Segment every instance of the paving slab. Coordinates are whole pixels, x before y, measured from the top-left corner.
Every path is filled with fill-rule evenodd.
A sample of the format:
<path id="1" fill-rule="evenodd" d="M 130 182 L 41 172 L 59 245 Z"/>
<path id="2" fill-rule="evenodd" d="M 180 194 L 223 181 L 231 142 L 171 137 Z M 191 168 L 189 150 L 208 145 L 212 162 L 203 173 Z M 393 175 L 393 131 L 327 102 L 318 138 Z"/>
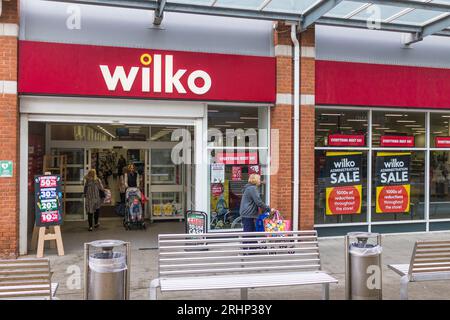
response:
<path id="1" fill-rule="evenodd" d="M 149 298 L 149 281 L 157 277 L 157 233 L 181 233 L 185 230 L 182 222 L 156 223 L 151 225 L 145 230 L 124 231 L 121 227 L 121 221 L 117 219 L 102 220 L 100 229 L 93 232 L 88 232 L 85 223 L 66 223 L 63 228 L 63 236 L 66 254 L 58 257 L 55 249 L 46 249 L 45 256 L 50 258 L 54 281 L 60 284 L 57 294 L 59 299 L 76 300 L 83 298 L 83 244 L 90 241 L 104 239 L 117 239 L 131 242 L 131 271 L 130 298 L 136 300 L 145 300 Z M 387 264 L 398 263 L 409 263 L 415 241 L 420 240 L 450 240 L 450 232 L 437 232 L 433 233 L 423 233 L 387 235 L 383 235 L 382 239 L 383 255 L 383 299 L 390 300 L 399 299 L 399 276 L 387 268 Z M 345 300 L 345 272 L 344 237 L 320 238 L 319 243 L 323 269 L 331 274 L 339 280 L 339 284 L 330 286 L 330 299 Z M 321 285 L 316 285 L 303 286 L 249 289 L 249 299 L 274 300 L 292 300 L 321 299 Z M 426 299 L 439 300 L 450 300 L 450 281 L 427 282 L 411 283 L 409 295 L 412 300 L 422 300 Z M 222 299 L 227 300 L 240 299 L 240 290 L 218 290 L 159 293 L 159 299 L 168 299 L 185 300 L 189 299 L 210 300 Z M 32 253 L 28 257 L 35 257 Z"/>

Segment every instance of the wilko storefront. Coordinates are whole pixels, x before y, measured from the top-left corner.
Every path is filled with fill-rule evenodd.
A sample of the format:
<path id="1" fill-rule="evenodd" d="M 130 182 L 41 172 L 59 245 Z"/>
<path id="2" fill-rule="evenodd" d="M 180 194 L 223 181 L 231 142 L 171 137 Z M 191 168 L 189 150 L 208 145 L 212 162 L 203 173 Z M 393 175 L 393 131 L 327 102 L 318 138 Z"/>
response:
<path id="1" fill-rule="evenodd" d="M 404 65 L 394 65 L 332 61 L 318 61 L 316 66 L 317 80 L 317 105 L 315 115 L 315 226 L 321 235 L 337 235 L 353 231 L 369 231 L 387 233 L 448 230 L 450 226 L 450 140 L 449 111 L 450 105 L 449 88 L 450 69 L 418 66 L 418 61 L 409 58 Z M 338 46 L 341 53 L 347 50 Z M 387 90 L 388 86 L 396 89 L 392 91 Z M 374 56 L 381 61 L 382 57 Z M 406 88 L 414 88 L 411 92 Z"/>

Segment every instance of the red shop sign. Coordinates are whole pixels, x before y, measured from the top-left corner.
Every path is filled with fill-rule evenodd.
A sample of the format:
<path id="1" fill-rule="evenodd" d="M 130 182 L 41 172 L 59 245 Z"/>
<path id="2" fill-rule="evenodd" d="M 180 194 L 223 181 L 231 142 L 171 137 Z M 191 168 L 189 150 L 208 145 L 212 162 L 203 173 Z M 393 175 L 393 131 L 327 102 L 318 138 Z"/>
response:
<path id="1" fill-rule="evenodd" d="M 380 141 L 381 148 L 382 147 L 414 147 L 415 145 L 415 141 L 413 136 L 381 136 Z"/>
<path id="2" fill-rule="evenodd" d="M 23 94 L 41 94 L 83 96 L 104 96 L 167 99 L 262 102 L 274 103 L 276 94 L 276 58 L 269 57 L 233 55 L 131 48 L 27 41 L 19 41 L 19 92 Z"/>
<path id="3" fill-rule="evenodd" d="M 438 148 L 449 148 L 450 146 L 450 137 L 435 137 L 435 147 Z"/>
<path id="4" fill-rule="evenodd" d="M 216 162 L 218 163 L 229 164 L 258 164 L 258 156 L 257 152 L 239 152 L 235 153 L 231 152 L 221 152 L 216 155 Z"/>
<path id="5" fill-rule="evenodd" d="M 364 135 L 352 135 L 336 134 L 332 134 L 328 136 L 328 146 L 355 146 L 353 147 L 361 146 L 365 146 L 365 139 Z"/>

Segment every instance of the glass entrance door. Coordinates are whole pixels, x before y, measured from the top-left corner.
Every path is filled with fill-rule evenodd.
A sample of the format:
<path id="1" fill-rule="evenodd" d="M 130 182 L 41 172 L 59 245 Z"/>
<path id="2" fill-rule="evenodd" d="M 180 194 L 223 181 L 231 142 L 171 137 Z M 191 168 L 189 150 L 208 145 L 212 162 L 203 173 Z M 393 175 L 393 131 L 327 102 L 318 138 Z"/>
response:
<path id="1" fill-rule="evenodd" d="M 63 181 L 66 187 L 66 205 L 65 220 L 69 221 L 80 220 L 84 220 L 85 216 L 84 209 L 83 179 L 85 174 L 85 164 L 86 158 L 85 153 L 85 149 L 75 149 L 55 148 L 51 150 L 52 155 L 65 155 L 67 158 L 67 174 L 66 181 Z"/>
<path id="2" fill-rule="evenodd" d="M 184 217 L 185 205 L 185 197 L 184 174 L 183 165 L 174 164 L 171 157 L 172 149 L 166 148 L 162 149 L 150 149 L 150 201 L 151 221 L 160 220 L 169 220 L 177 219 L 181 221 Z"/>

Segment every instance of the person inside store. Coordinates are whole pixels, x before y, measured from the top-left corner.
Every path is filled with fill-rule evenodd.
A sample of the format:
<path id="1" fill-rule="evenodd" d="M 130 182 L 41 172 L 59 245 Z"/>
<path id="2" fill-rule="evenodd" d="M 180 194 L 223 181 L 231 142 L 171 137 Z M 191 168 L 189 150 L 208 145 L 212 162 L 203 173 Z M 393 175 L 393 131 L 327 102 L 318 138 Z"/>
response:
<path id="1" fill-rule="evenodd" d="M 117 173 L 119 177 L 123 175 L 125 171 L 124 170 L 126 167 L 127 162 L 123 155 L 120 155 L 119 160 L 118 158 L 117 169 Z"/>
<path id="2" fill-rule="evenodd" d="M 86 211 L 88 214 L 89 231 L 93 231 L 93 227 L 96 228 L 100 227 L 99 221 L 99 211 L 103 201 L 105 190 L 101 181 L 97 176 L 95 168 L 88 171 L 86 177 L 85 175 L 84 194 L 86 199 L 85 204 Z"/>
<path id="3" fill-rule="evenodd" d="M 129 167 L 125 166 L 120 170 L 122 174 L 120 175 L 118 180 L 119 182 L 119 187 L 118 187 L 120 195 L 120 203 L 125 203 L 125 199 L 126 187 L 125 180 L 128 172 L 128 168 Z"/>
<path id="4" fill-rule="evenodd" d="M 131 187 L 132 188 L 139 188 L 140 186 L 140 176 L 138 172 L 137 172 L 134 164 L 130 164 L 128 167 L 127 173 L 124 175 L 125 181 L 124 181 L 126 190 L 127 189 Z"/>
<path id="5" fill-rule="evenodd" d="M 256 174 L 252 174 L 249 176 L 248 183 L 244 187 L 239 212 L 242 220 L 243 230 L 245 232 L 252 232 L 256 231 L 255 225 L 256 219 L 259 214 L 259 209 L 263 209 L 263 212 L 270 210 L 270 207 L 265 204 L 261 199 L 258 189 L 261 184 L 261 179 L 260 175 Z"/>

